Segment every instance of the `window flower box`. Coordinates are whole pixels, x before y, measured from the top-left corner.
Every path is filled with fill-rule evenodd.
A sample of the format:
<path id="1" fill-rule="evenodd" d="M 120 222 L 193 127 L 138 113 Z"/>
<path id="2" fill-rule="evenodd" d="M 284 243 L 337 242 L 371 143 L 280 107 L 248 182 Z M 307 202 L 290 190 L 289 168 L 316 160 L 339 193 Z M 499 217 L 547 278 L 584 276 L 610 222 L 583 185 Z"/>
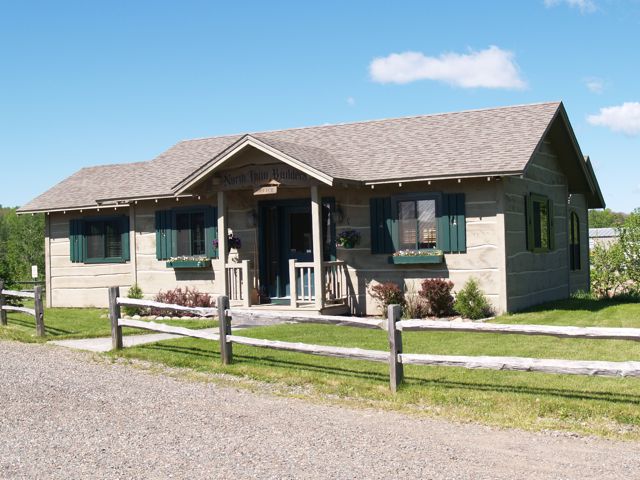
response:
<path id="1" fill-rule="evenodd" d="M 428 250 L 402 250 L 395 253 L 389 259 L 389 263 L 394 264 L 436 264 L 443 263 L 444 259 L 444 253 L 440 250 L 430 249 Z"/>
<path id="2" fill-rule="evenodd" d="M 211 266 L 210 261 L 205 259 L 171 259 L 166 262 L 166 268 L 181 269 L 193 269 L 206 268 Z"/>

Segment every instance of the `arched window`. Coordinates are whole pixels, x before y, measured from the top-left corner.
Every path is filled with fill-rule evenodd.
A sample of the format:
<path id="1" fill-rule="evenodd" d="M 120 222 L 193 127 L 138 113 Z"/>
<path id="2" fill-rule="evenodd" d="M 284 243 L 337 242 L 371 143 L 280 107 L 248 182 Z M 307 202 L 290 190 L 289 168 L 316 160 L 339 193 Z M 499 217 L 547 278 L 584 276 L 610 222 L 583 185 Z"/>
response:
<path id="1" fill-rule="evenodd" d="M 570 266 L 571 270 L 581 270 L 581 258 L 580 239 L 579 220 L 578 215 L 574 212 L 572 212 L 570 218 L 570 235 L 569 244 L 570 252 Z"/>

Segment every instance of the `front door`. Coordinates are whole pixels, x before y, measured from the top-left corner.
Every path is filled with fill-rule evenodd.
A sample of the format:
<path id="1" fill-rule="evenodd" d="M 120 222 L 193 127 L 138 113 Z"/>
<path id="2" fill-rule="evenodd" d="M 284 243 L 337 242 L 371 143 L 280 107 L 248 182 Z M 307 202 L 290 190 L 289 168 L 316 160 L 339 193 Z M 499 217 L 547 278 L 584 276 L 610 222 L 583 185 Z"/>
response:
<path id="1" fill-rule="evenodd" d="M 260 251 L 260 273 L 261 287 L 263 298 L 267 297 L 271 303 L 290 304 L 289 275 L 289 260 L 294 259 L 300 262 L 313 262 L 313 252 L 312 225 L 310 203 L 307 199 L 276 202 L 265 202 L 260 208 L 260 230 L 261 234 Z"/>

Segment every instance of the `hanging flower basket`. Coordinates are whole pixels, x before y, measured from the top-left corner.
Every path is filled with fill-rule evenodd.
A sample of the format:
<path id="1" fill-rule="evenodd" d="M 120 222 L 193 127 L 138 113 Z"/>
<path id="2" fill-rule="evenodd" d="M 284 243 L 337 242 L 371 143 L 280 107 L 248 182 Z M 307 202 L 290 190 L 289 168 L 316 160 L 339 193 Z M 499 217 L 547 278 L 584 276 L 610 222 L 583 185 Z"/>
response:
<path id="1" fill-rule="evenodd" d="M 359 242 L 361 237 L 359 232 L 355 230 L 344 230 L 339 233 L 336 239 L 336 245 L 347 249 L 354 248 Z"/>
<path id="2" fill-rule="evenodd" d="M 231 234 L 228 235 L 227 244 L 227 248 L 230 249 L 240 249 L 241 247 L 241 239 L 238 237 L 236 237 Z M 214 238 L 213 243 L 213 247 L 216 249 L 220 248 L 219 247 L 219 240 Z"/>

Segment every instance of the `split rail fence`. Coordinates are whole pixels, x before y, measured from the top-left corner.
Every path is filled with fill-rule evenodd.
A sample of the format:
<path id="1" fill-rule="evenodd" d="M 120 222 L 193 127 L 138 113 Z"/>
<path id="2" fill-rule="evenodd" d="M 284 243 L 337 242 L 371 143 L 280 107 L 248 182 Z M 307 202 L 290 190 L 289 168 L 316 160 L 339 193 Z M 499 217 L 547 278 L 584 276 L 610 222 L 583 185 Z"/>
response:
<path id="1" fill-rule="evenodd" d="M 640 341 L 640 328 L 583 327 L 478 323 L 468 322 L 462 323 L 427 320 L 400 320 L 401 308 L 397 305 L 388 306 L 387 319 L 381 319 L 320 315 L 306 315 L 301 312 L 272 312 L 242 309 L 230 309 L 228 296 L 218 296 L 217 309 L 192 308 L 120 297 L 118 287 L 111 287 L 110 292 L 110 313 L 114 349 L 122 348 L 122 326 L 131 327 L 197 338 L 219 341 L 222 364 L 231 364 L 233 359 L 232 344 L 236 344 L 324 356 L 388 363 L 390 375 L 390 389 L 396 392 L 404 377 L 404 365 L 445 366 L 475 369 L 507 370 L 561 374 L 620 377 L 640 377 L 640 361 L 619 362 L 528 358 L 520 357 L 436 355 L 404 353 L 402 343 L 402 335 L 404 331 L 429 332 L 437 331 L 552 336 L 562 338 L 624 340 Z M 319 345 L 253 338 L 232 334 L 232 320 L 256 320 L 269 324 L 288 322 L 325 324 L 387 330 L 389 347 L 387 351 Z M 120 305 L 147 306 L 188 311 L 202 317 L 211 317 L 217 314 L 220 326 L 218 334 L 144 321 L 120 319 Z"/>
<path id="2" fill-rule="evenodd" d="M 33 292 L 25 291 L 20 291 L 4 289 L 4 281 L 0 279 L 0 324 L 7 327 L 8 323 L 7 312 L 11 311 L 29 314 L 35 318 L 36 335 L 40 337 L 45 337 L 44 311 L 42 289 L 41 285 L 36 285 Z M 28 298 L 34 300 L 34 308 L 15 306 L 6 304 L 7 297 Z"/>

